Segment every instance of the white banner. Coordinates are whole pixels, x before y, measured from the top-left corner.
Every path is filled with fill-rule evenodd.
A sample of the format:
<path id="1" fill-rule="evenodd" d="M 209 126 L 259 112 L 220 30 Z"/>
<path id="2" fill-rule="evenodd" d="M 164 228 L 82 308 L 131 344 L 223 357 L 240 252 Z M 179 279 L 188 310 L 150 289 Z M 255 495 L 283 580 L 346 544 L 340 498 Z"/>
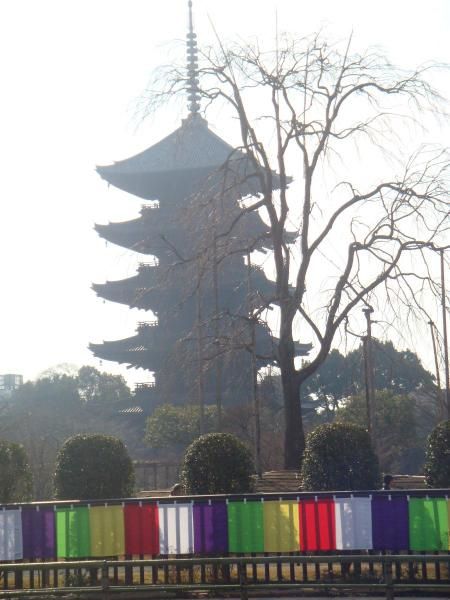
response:
<path id="1" fill-rule="evenodd" d="M 11 560 L 18 560 L 23 558 L 22 525 L 21 514 L 21 510 L 0 510 L 0 560 L 10 561 Z"/>
<path id="2" fill-rule="evenodd" d="M 336 548 L 344 550 L 368 550 L 373 548 L 372 533 L 372 522 L 371 499 L 367 497 L 335 498 Z"/>
<path id="3" fill-rule="evenodd" d="M 194 549 L 193 520 L 193 508 L 191 503 L 180 503 L 171 505 L 163 504 L 158 506 L 159 517 L 160 554 L 186 554 L 193 553 Z"/>

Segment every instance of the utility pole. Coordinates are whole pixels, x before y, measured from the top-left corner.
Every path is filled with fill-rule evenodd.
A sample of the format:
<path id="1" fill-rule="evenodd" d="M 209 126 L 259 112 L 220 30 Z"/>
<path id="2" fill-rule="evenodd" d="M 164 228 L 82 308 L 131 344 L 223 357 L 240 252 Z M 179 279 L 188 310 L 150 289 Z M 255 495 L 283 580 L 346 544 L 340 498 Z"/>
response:
<path id="1" fill-rule="evenodd" d="M 366 318 L 367 328 L 367 332 L 363 339 L 364 366 L 365 372 L 365 389 L 367 413 L 367 423 L 369 435 L 371 439 L 373 447 L 376 448 L 375 430 L 374 423 L 374 382 L 373 359 L 372 337 L 371 324 L 372 324 L 371 315 L 374 311 L 371 306 L 368 306 L 362 310 Z"/>
<path id="2" fill-rule="evenodd" d="M 260 456 L 261 452 L 260 443 L 261 434 L 260 427 L 260 405 L 258 389 L 258 376 L 256 356 L 256 321 L 253 315 L 253 298 L 251 278 L 251 262 L 250 251 L 247 255 L 248 283 L 248 307 L 251 338 L 251 365 L 252 387 L 252 399 L 254 414 L 254 426 L 255 428 L 254 443 L 255 467 L 257 476 L 261 477 L 261 463 Z"/>
<path id="3" fill-rule="evenodd" d="M 449 362 L 448 342 L 447 331 L 446 301 L 445 279 L 444 262 L 444 249 L 440 249 L 441 282 L 441 304 L 442 308 L 443 330 L 444 357 L 445 381 L 445 402 L 447 415 L 447 419 L 450 419 L 450 391 Z"/>
<path id="4" fill-rule="evenodd" d="M 197 347 L 198 369 L 198 402 L 200 413 L 200 421 L 199 426 L 201 436 L 205 431 L 204 399 L 203 363 L 203 350 L 202 327 L 202 317 L 201 294 L 201 280 L 200 267 L 198 264 L 198 283 L 196 300 L 197 298 Z"/>
<path id="5" fill-rule="evenodd" d="M 214 203 L 214 234 L 213 257 L 213 282 L 214 302 L 215 306 L 214 313 L 214 328 L 215 344 L 217 355 L 215 359 L 215 388 L 217 412 L 217 431 L 221 433 L 222 427 L 222 357 L 220 353 L 220 334 L 219 311 L 219 300 L 218 277 L 217 244 L 217 220 L 216 207 Z"/>
<path id="6" fill-rule="evenodd" d="M 444 419 L 447 410 L 443 400 L 441 386 L 440 374 L 435 333 L 435 324 L 431 319 L 428 323 L 430 327 L 434 357 L 436 378 L 437 390 L 437 395 L 439 410 L 439 420 Z"/>

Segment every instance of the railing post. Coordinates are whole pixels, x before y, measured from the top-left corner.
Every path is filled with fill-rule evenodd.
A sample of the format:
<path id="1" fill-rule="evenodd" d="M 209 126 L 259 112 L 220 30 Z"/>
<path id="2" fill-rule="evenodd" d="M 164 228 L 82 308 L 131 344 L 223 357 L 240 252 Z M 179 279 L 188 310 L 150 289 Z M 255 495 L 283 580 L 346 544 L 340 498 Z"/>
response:
<path id="1" fill-rule="evenodd" d="M 241 600 L 248 600 L 248 594 L 246 584 L 247 584 L 246 569 L 246 564 L 242 562 L 239 562 L 238 565 L 239 582 L 240 588 L 240 596 Z"/>
<path id="2" fill-rule="evenodd" d="M 108 566 L 107 561 L 104 561 L 102 566 L 101 573 L 101 580 L 102 596 L 102 600 L 109 600 L 109 585 Z"/>
<path id="3" fill-rule="evenodd" d="M 15 571 L 15 589 L 23 589 L 23 572 L 22 570 L 19 570 Z"/>
<path id="4" fill-rule="evenodd" d="M 384 576 L 386 588 L 386 600 L 394 600 L 393 578 L 392 573 L 392 567 L 393 565 L 391 560 L 384 562 Z"/>

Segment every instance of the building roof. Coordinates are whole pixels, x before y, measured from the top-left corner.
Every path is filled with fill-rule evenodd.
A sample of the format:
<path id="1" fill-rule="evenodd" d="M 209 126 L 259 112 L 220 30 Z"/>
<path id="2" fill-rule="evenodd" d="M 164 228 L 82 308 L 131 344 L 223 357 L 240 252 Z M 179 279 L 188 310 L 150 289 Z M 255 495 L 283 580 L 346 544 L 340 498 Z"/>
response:
<path id="1" fill-rule="evenodd" d="M 195 290 L 188 278 L 185 278 L 183 289 L 179 284 L 180 280 L 180 270 L 170 266 L 162 267 L 151 264 L 141 263 L 137 275 L 119 280 L 110 281 L 100 284 L 92 283 L 92 288 L 97 295 L 107 300 L 127 305 L 134 308 L 166 312 L 168 308 L 175 313 L 175 306 L 189 306 L 189 298 L 195 297 Z M 242 304 L 246 305 L 245 299 L 247 294 L 247 280 L 239 281 L 238 276 L 242 274 L 236 266 L 219 273 L 222 298 L 227 298 L 227 308 L 235 312 Z M 263 270 L 253 264 L 251 274 L 253 284 L 261 294 L 269 296 L 273 293 L 275 286 L 274 282 L 268 280 Z M 213 305 L 214 299 L 212 282 L 205 279 L 205 291 L 202 297 L 206 304 Z"/>
<path id="2" fill-rule="evenodd" d="M 210 191 L 225 183 L 227 188 L 233 188 L 235 196 L 255 195 L 261 191 L 259 177 L 264 171 L 260 168 L 256 168 L 244 152 L 235 149 L 209 129 L 206 121 L 196 112 L 183 121 L 181 126 L 162 140 L 138 154 L 127 159 L 105 166 L 98 166 L 97 171 L 107 182 L 136 196 L 146 199 L 174 200 L 185 198 L 195 193 Z M 279 188 L 279 177 L 273 173 L 273 189 Z"/>
<path id="3" fill-rule="evenodd" d="M 182 248 L 191 247 L 193 234 L 186 231 L 187 216 L 173 211 L 152 210 L 132 220 L 121 222 L 111 222 L 107 224 L 96 224 L 94 228 L 99 235 L 107 241 L 143 254 L 150 254 L 158 256 L 170 253 L 170 247 Z M 242 216 L 233 228 L 233 235 L 226 239 L 228 246 L 233 242 L 235 246 L 239 242 L 243 255 L 248 248 L 266 251 L 271 247 L 270 227 L 266 225 L 257 212 L 243 212 Z M 221 227 L 225 230 L 229 229 L 230 223 L 239 213 L 235 206 L 231 206 L 227 212 L 227 219 Z M 296 232 L 290 232 L 286 234 L 287 243 L 292 243 L 296 237 Z M 234 246 L 231 251 L 237 252 Z"/>

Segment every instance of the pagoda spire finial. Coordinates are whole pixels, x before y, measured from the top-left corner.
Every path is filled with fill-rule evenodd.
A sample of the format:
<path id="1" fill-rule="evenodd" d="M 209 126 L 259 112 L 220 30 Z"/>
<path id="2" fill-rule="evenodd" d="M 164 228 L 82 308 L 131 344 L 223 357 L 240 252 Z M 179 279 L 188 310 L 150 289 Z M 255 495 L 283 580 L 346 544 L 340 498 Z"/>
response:
<path id="1" fill-rule="evenodd" d="M 187 36 L 187 77 L 188 107 L 190 115 L 193 115 L 198 113 L 200 109 L 200 96 L 198 74 L 198 59 L 197 36 L 193 29 L 192 8 L 192 0 L 188 0 L 189 20 L 189 30 Z"/>

